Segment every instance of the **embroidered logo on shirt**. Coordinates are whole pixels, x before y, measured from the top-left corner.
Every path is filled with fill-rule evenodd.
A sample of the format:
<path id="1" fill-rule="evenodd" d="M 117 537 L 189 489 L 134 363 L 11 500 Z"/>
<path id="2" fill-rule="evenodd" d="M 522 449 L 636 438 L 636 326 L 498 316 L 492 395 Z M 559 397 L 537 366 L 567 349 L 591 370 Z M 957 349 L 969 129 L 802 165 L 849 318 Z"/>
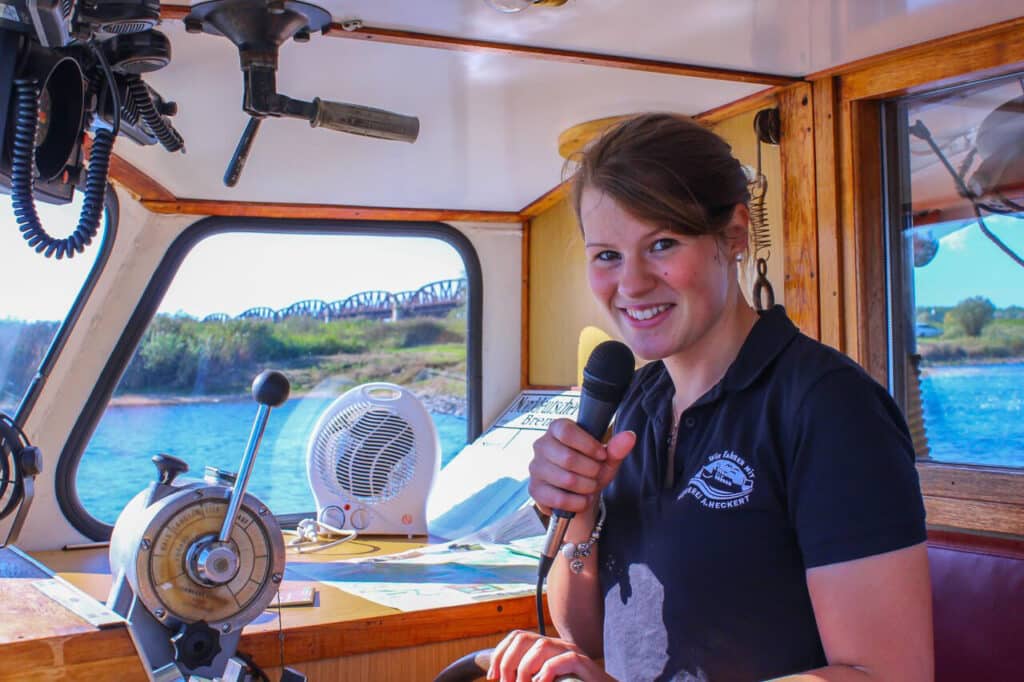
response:
<path id="1" fill-rule="evenodd" d="M 705 507 L 712 509 L 726 509 L 738 507 L 749 501 L 754 484 L 755 471 L 742 457 L 731 451 L 711 454 L 704 465 L 690 480 L 680 497 L 692 495 Z"/>

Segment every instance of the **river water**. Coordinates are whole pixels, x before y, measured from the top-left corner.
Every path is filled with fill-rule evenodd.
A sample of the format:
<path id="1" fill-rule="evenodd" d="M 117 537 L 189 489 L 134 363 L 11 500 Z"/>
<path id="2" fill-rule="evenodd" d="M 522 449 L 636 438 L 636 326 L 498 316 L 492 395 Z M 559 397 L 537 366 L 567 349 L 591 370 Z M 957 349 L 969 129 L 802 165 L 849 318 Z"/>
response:
<path id="1" fill-rule="evenodd" d="M 236 472 L 257 410 L 253 401 L 230 401 L 226 402 L 139 406 L 116 406 L 108 408 L 83 457 L 76 485 L 85 508 L 104 522 L 112 523 L 125 503 L 155 477 L 151 456 L 163 452 L 186 460 L 194 474 L 201 477 L 205 464 Z M 938 461 L 1024 467 L 1024 363 L 928 368 L 922 376 L 922 397 L 931 458 Z M 306 478 L 306 443 L 310 432 L 331 399 L 305 397 L 272 410 L 248 489 L 277 513 L 308 512 L 315 508 Z M 433 418 L 440 435 L 443 466 L 465 446 L 466 422 L 463 418 L 435 413 Z"/>
<path id="2" fill-rule="evenodd" d="M 150 458 L 157 453 L 167 453 L 186 461 L 190 468 L 189 476 L 202 477 L 205 466 L 209 465 L 233 472 L 238 470 L 256 413 L 256 404 L 250 400 L 135 406 L 112 406 L 107 409 L 82 458 L 77 479 L 78 493 L 86 509 L 102 521 L 112 523 L 128 500 L 155 478 L 156 470 Z M 248 489 L 278 514 L 309 511 L 316 508 L 306 479 L 306 456 L 307 440 L 321 414 L 334 398 L 308 398 L 294 399 L 271 411 Z M 446 464 L 466 444 L 466 423 L 465 418 L 433 413 L 432 417 L 439 434 L 442 464 Z"/>

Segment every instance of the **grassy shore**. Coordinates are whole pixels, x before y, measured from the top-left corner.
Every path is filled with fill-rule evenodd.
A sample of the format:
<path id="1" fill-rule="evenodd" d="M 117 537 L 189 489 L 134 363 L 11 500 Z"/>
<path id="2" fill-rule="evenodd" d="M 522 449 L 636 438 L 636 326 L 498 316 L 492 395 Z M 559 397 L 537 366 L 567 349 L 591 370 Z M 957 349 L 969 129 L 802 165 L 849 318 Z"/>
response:
<path id="1" fill-rule="evenodd" d="M 248 387 L 253 377 L 266 368 L 278 369 L 288 377 L 292 387 L 291 397 L 320 396 L 326 397 L 337 396 L 354 386 L 371 382 L 388 382 L 406 387 L 423 400 L 431 411 L 460 415 L 465 413 L 466 385 L 466 361 L 465 344 L 446 343 L 359 353 L 340 353 L 325 355 L 312 355 L 266 364 L 256 363 L 232 368 L 230 377 L 218 377 L 218 385 L 222 390 L 208 391 L 199 386 L 187 391 L 120 391 L 111 399 L 111 406 L 141 406 L 222 402 L 252 399 Z"/>
<path id="2" fill-rule="evenodd" d="M 942 332 L 938 337 L 917 337 L 917 350 L 925 364 L 933 365 L 980 364 L 1024 362 L 1024 319 L 996 319 L 986 325 L 979 336 L 973 337 L 967 335 L 955 327 L 932 323 L 932 326 Z"/>

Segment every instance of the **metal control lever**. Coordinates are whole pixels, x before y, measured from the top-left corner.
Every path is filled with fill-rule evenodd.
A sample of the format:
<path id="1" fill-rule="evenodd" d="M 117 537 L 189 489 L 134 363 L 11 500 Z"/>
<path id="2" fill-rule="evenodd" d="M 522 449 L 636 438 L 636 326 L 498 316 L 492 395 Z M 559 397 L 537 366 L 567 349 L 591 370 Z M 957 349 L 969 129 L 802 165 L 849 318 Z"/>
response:
<path id="1" fill-rule="evenodd" d="M 253 380 L 252 393 L 259 407 L 237 476 L 233 478 L 223 472 L 211 482 L 181 480 L 189 465 L 171 455 L 161 454 L 154 457 L 159 479 L 135 496 L 122 511 L 114 527 L 110 544 L 110 564 L 114 579 L 107 605 L 127 620 L 146 670 L 153 682 L 182 682 L 193 679 L 219 679 L 225 682 L 252 682 L 254 677 L 236 654 L 243 628 L 257 618 L 271 602 L 284 577 L 285 547 L 279 524 L 265 504 L 246 491 L 271 408 L 281 405 L 288 397 L 291 385 L 281 372 L 265 371 Z"/>
<path id="2" fill-rule="evenodd" d="M 255 378 L 252 385 L 252 393 L 254 398 L 260 405 L 228 504 L 228 509 L 218 539 L 218 543 L 228 543 L 232 527 L 245 494 L 247 485 L 254 465 L 256 454 L 264 432 L 271 408 L 279 406 L 287 399 L 290 392 L 289 380 L 280 372 L 267 369 Z"/>
<path id="3" fill-rule="evenodd" d="M 417 139 L 420 125 L 417 117 L 400 114 L 372 107 L 323 100 L 316 96 L 311 103 L 272 93 L 270 97 L 260 99 L 268 108 L 264 110 L 250 108 L 251 117 L 244 130 L 223 178 L 224 185 L 231 187 L 236 185 L 250 153 L 257 132 L 264 115 L 300 118 L 309 121 L 311 127 L 321 127 L 336 131 L 383 139 L 413 143 Z M 247 101 L 257 99 L 250 96 Z"/>
<path id="4" fill-rule="evenodd" d="M 262 118 L 252 116 L 243 132 L 223 178 L 224 184 L 229 187 L 234 187 L 237 183 L 249 155 L 255 136 L 258 131 Z"/>

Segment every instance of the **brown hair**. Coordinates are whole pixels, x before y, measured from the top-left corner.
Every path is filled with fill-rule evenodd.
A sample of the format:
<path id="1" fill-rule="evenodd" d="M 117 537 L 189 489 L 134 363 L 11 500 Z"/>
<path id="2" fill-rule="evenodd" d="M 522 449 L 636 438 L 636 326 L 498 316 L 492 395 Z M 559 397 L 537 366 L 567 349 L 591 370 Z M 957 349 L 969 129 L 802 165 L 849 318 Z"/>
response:
<path id="1" fill-rule="evenodd" d="M 739 161 L 732 156 L 730 146 L 714 132 L 689 117 L 666 113 L 647 113 L 628 119 L 612 127 L 575 159 L 578 164 L 573 180 L 572 197 L 574 209 L 579 221 L 582 191 L 588 187 L 605 193 L 636 218 L 675 232 L 692 235 L 710 235 L 721 237 L 736 205 L 749 202 L 748 180 Z"/>

